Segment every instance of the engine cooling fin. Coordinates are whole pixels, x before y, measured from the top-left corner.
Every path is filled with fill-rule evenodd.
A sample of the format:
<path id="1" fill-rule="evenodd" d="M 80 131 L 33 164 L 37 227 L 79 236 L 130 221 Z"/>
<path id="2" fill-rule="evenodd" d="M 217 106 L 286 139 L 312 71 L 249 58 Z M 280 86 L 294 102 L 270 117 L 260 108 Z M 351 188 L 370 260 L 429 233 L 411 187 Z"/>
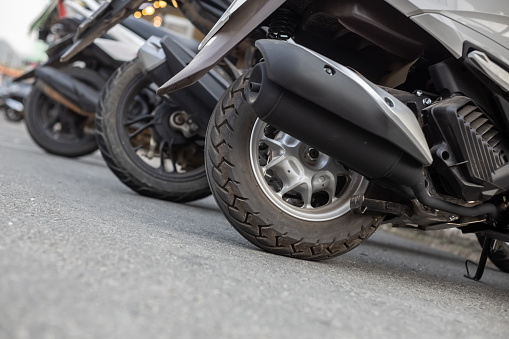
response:
<path id="1" fill-rule="evenodd" d="M 432 106 L 425 111 L 429 125 L 430 142 L 435 165 L 440 170 L 442 182 L 449 194 L 459 196 L 468 201 L 475 200 L 488 200 L 500 190 L 509 188 L 509 180 L 505 179 L 509 173 L 508 157 L 509 149 L 495 123 L 484 113 L 467 97 L 457 96 L 442 101 Z"/>
<path id="2" fill-rule="evenodd" d="M 457 113 L 457 117 L 460 125 L 464 125 L 461 129 L 463 142 L 464 142 L 468 168 L 474 178 L 493 183 L 492 174 L 499 168 L 506 164 L 508 160 L 501 143 L 502 137 L 499 132 L 485 114 L 481 112 L 477 106 L 471 104 L 467 104 L 459 109 Z"/>

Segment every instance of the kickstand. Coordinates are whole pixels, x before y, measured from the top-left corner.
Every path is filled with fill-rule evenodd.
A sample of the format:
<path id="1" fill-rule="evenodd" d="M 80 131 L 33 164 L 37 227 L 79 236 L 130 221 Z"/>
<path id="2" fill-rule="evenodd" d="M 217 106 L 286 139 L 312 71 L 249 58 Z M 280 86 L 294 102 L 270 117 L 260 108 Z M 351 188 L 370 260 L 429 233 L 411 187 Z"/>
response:
<path id="1" fill-rule="evenodd" d="M 492 247 L 495 241 L 496 240 L 491 238 L 487 237 L 486 236 L 483 246 L 481 255 L 479 261 L 479 263 L 477 264 L 469 260 L 466 260 L 465 264 L 467 272 L 464 276 L 475 281 L 479 281 L 481 278 L 484 272 L 488 256 L 488 254 Z M 474 276 L 471 276 L 470 274 L 468 265 L 469 263 L 473 264 L 477 266 L 477 268 L 476 272 Z"/>

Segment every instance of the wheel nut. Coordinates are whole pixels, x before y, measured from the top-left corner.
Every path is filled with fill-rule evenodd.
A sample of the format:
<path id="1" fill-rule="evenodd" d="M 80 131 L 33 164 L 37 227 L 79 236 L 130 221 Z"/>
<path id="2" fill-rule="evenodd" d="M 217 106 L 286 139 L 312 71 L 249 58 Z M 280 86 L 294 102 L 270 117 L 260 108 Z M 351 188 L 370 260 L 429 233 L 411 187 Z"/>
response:
<path id="1" fill-rule="evenodd" d="M 175 124 L 180 125 L 181 125 L 185 123 L 185 119 L 183 115 L 181 114 L 177 114 L 174 116 L 174 120 Z"/>
<path id="2" fill-rule="evenodd" d="M 310 163 L 315 162 L 318 158 L 320 153 L 319 152 L 319 151 L 313 148 L 308 148 L 304 155 L 304 159 L 308 162 Z"/>

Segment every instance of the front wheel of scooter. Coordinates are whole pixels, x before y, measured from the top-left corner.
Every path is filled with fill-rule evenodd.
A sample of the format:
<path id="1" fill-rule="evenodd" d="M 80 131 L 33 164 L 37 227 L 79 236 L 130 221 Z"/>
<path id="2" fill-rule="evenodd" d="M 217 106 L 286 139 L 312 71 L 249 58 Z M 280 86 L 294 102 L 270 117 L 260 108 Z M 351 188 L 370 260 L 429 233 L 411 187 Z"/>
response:
<path id="1" fill-rule="evenodd" d="M 381 217 L 354 214 L 350 208 L 351 196 L 365 192 L 369 183 L 364 177 L 344 167 L 337 161 L 258 119 L 245 102 L 244 90 L 249 78 L 248 73 L 236 81 L 223 96 L 216 107 L 209 123 L 206 140 L 206 170 L 211 190 L 218 204 L 229 221 L 238 232 L 255 245 L 269 252 L 304 259 L 317 260 L 329 258 L 345 253 L 357 246 L 371 235 L 382 221 Z"/>

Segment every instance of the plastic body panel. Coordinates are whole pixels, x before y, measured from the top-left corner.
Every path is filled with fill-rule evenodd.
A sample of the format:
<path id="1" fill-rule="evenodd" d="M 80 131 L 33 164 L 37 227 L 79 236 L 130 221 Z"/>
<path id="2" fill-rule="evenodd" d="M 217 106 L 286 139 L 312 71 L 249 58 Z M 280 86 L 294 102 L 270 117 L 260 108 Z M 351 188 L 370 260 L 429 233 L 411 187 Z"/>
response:
<path id="1" fill-rule="evenodd" d="M 197 81 L 216 65 L 233 48 L 247 36 L 251 32 L 256 28 L 273 12 L 285 1 L 283 0 L 260 0 L 256 1 L 248 1 L 232 14 L 228 21 L 221 28 L 217 33 L 202 49 L 187 67 L 173 77 L 158 90 L 159 95 L 166 94 L 191 85 Z"/>
<path id="2" fill-rule="evenodd" d="M 153 82 L 159 86 L 165 82 L 171 75 L 176 73 L 183 69 L 196 55 L 198 51 L 198 42 L 176 35 L 167 35 L 161 39 L 152 36 L 142 47 L 138 53 L 138 57 L 141 61 L 147 74 Z M 170 94 L 171 99 L 186 111 L 192 114 L 199 126 L 205 128 L 212 112 L 217 102 L 230 83 L 215 72 L 211 71 L 192 86 L 181 91 L 175 92 Z"/>
<path id="3" fill-rule="evenodd" d="M 509 15 L 509 2 L 504 0 L 390 0 L 384 0 L 412 19 L 444 45 L 452 54 L 458 58 L 462 56 L 463 50 L 463 44 L 467 41 L 490 53 L 507 65 L 509 65 Z"/>

